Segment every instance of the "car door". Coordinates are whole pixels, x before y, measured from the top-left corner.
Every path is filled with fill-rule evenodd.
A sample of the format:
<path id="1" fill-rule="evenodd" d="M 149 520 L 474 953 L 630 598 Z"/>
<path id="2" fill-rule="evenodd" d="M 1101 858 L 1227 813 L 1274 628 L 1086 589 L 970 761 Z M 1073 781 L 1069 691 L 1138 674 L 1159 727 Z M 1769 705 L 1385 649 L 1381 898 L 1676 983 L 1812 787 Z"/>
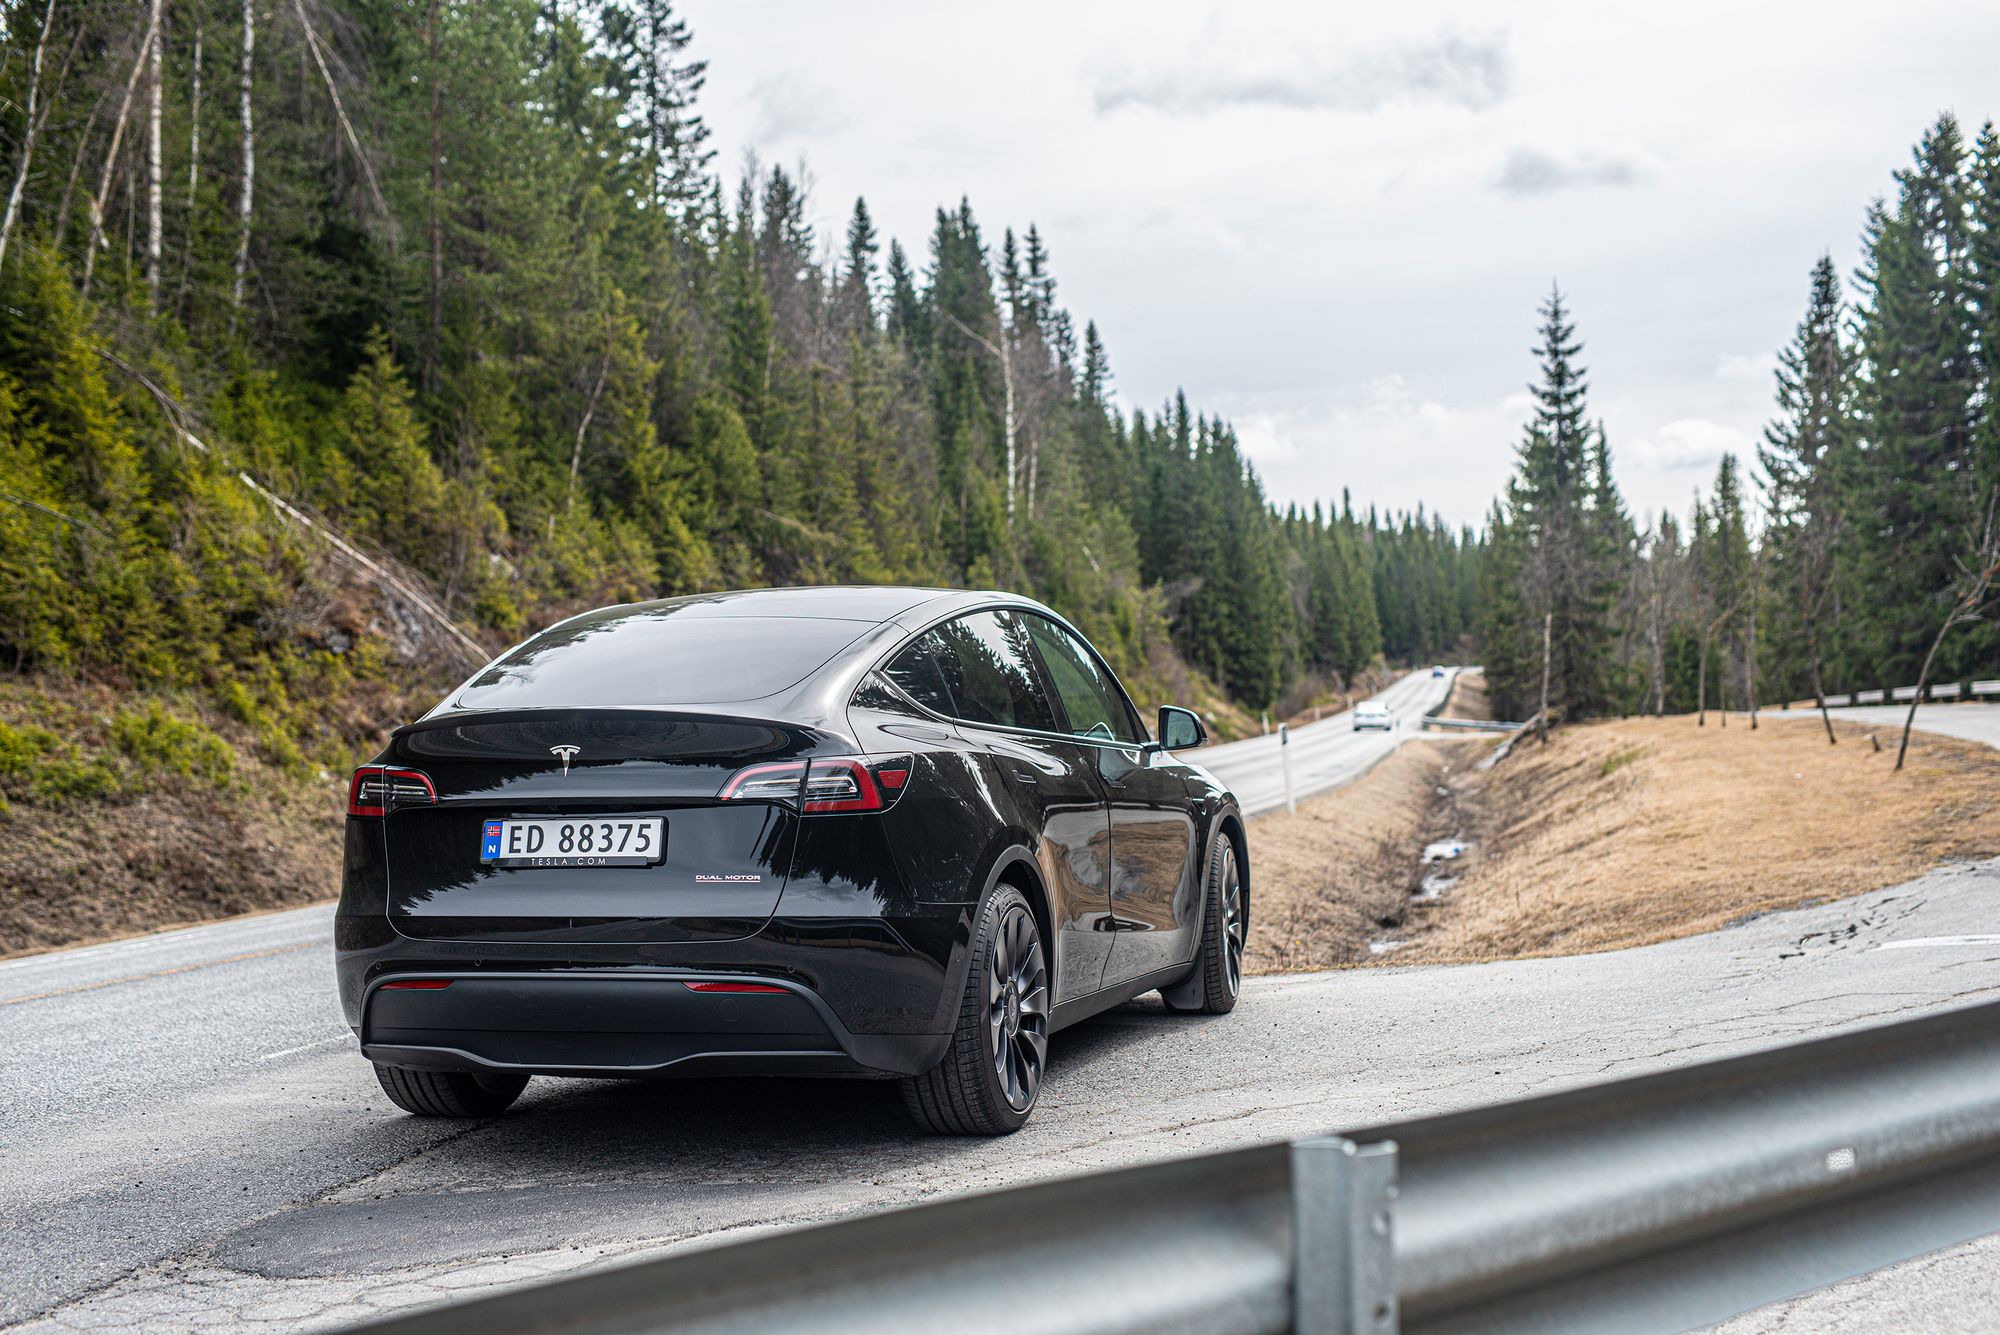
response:
<path id="1" fill-rule="evenodd" d="M 1051 894 L 1054 957 L 1050 965 L 1058 1003 L 1098 989 L 1111 948 L 1110 834 L 1104 799 L 1097 780 L 1095 748 L 1065 739 L 1034 662 L 1025 627 L 1016 613 L 988 611 L 958 617 L 936 628 L 936 652 L 960 731 L 986 755 L 1030 827 L 1036 859 Z"/>
<path id="2" fill-rule="evenodd" d="M 1095 772 L 1106 796 L 1111 832 L 1110 903 L 1116 940 L 1104 980 L 1107 986 L 1185 962 L 1193 955 L 1199 889 L 1192 863 L 1194 830 L 1183 766 L 1164 753 L 1145 749 L 1145 730 L 1115 678 L 1090 647 L 1060 624 L 1033 613 L 1022 617 L 1070 733 L 1092 749 Z"/>

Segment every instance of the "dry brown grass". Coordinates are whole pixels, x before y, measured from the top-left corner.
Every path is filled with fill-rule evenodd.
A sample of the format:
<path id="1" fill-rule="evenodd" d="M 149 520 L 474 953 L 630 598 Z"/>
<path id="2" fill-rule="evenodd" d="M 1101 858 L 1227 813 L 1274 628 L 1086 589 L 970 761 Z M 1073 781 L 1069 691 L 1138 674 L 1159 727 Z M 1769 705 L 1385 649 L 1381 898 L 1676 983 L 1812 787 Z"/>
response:
<path id="1" fill-rule="evenodd" d="M 1251 931 L 1245 960 L 1250 973 L 1272 973 L 1326 968 L 1367 958 L 1369 940 L 1386 935 L 1406 912 L 1415 884 L 1418 852 L 1427 835 L 1426 822 L 1441 772 L 1452 757 L 1465 753 L 1449 744 L 1411 743 L 1391 755 L 1359 781 L 1303 802 L 1296 813 L 1276 812 L 1252 819 L 1249 830 L 1252 876 Z"/>
<path id="2" fill-rule="evenodd" d="M 1485 677 L 1478 673 L 1460 673 L 1453 684 L 1453 688 L 1442 717 L 1455 719 L 1486 720 L 1492 718 Z"/>
<path id="3" fill-rule="evenodd" d="M 1755 732 L 1740 718 L 1699 729 L 1691 717 L 1607 722 L 1558 730 L 1545 749 L 1525 738 L 1510 758 L 1490 771 L 1458 775 L 1453 793 L 1480 847 L 1454 890 L 1413 915 L 1416 937 L 1394 962 L 1494 959 L 1611 950 L 1712 930 L 1747 914 L 1857 894 L 1908 880 L 1947 860 L 2000 854 L 2000 755 L 1988 747 L 1917 733 L 1904 772 L 1894 773 L 1894 733 L 1885 729 L 1879 753 L 1862 725 L 1839 725 L 1840 745 L 1829 746 L 1817 719 L 1767 717 Z"/>

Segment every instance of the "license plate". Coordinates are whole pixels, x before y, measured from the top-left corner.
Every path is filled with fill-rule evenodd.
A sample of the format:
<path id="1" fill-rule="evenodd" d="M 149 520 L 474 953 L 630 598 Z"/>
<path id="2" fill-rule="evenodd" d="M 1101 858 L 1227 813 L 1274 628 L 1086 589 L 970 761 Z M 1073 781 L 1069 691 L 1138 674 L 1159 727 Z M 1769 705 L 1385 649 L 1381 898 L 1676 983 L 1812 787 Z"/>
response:
<path id="1" fill-rule="evenodd" d="M 655 865 L 664 859 L 664 819 L 614 816 L 579 816 L 568 818 L 491 819 L 482 822 L 480 862 L 490 866 L 568 868 Z"/>

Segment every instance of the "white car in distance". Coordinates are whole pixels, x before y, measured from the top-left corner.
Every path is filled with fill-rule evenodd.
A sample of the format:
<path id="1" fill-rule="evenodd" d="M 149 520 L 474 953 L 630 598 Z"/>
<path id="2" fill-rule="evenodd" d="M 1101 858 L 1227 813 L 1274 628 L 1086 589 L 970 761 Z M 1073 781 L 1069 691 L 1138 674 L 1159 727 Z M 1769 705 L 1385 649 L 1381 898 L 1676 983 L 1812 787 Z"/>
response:
<path id="1" fill-rule="evenodd" d="M 1354 732 L 1375 727 L 1387 731 L 1393 731 L 1395 724 L 1394 718 L 1387 706 L 1377 701 L 1368 701 L 1357 705 L 1354 710 L 1352 724 Z"/>

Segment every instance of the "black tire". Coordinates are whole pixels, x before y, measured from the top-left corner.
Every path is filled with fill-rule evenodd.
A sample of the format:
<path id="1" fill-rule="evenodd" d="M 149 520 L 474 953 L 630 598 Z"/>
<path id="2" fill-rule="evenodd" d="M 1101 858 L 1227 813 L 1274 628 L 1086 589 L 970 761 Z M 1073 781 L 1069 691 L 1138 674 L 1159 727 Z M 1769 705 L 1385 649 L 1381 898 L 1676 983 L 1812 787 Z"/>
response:
<path id="1" fill-rule="evenodd" d="M 1192 1013 L 1223 1014 L 1234 1010 L 1240 992 L 1247 925 L 1241 874 L 1233 840 L 1218 833 L 1211 853 L 1205 884 L 1201 939 L 1193 972 L 1187 981 L 1162 991 L 1162 998 L 1170 1010 Z"/>
<path id="2" fill-rule="evenodd" d="M 528 1075 L 486 1074 L 412 1069 L 374 1063 L 374 1069 L 382 1089 L 401 1110 L 420 1116 L 459 1118 L 478 1118 L 499 1115 L 515 1102 L 528 1082 Z"/>
<path id="3" fill-rule="evenodd" d="M 981 911 L 957 1022 L 946 1054 L 934 1069 L 902 1081 L 904 1105 L 919 1124 L 940 1135 L 1007 1135 L 1025 1124 L 1037 1101 L 1046 1056 L 1049 1015 L 1047 958 L 1034 915 L 1018 890 L 1002 885 Z"/>

